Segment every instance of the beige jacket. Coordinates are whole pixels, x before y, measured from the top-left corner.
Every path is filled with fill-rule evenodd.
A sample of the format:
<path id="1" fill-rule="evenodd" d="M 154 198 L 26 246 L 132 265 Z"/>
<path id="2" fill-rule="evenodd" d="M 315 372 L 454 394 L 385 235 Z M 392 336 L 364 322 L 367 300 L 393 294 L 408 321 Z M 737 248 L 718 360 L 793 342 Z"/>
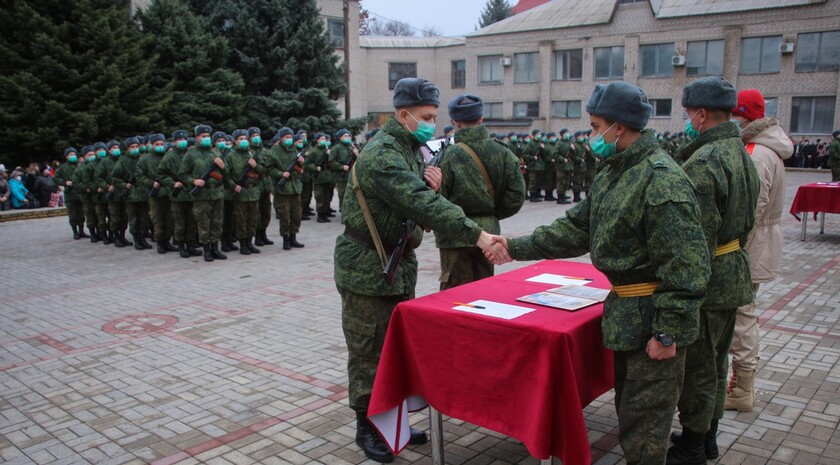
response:
<path id="1" fill-rule="evenodd" d="M 746 249 L 750 257 L 752 281 L 758 283 L 768 282 L 777 276 L 781 268 L 782 246 L 783 237 L 781 223 L 785 194 L 784 179 L 785 169 L 782 161 L 791 157 L 793 152 L 793 143 L 780 126 L 776 118 L 764 118 L 751 122 L 742 132 L 742 139 L 745 145 L 755 144 L 750 156 L 760 177 L 760 191 L 756 209 L 756 221 L 753 229 L 749 234 Z"/>

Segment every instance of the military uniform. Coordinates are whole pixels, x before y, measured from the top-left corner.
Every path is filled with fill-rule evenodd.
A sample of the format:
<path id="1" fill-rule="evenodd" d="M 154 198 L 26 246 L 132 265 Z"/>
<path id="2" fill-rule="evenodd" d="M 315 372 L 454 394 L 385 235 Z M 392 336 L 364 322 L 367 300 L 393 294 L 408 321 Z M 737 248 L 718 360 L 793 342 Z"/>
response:
<path id="1" fill-rule="evenodd" d="M 330 195 L 333 188 L 333 177 L 332 168 L 329 162 L 329 149 L 325 146 L 316 145 L 308 150 L 305 160 L 304 171 L 311 173 L 312 182 L 316 203 L 317 220 L 319 223 L 326 222 L 330 222 L 328 216 L 330 213 Z"/>
<path id="2" fill-rule="evenodd" d="M 235 227 L 235 236 L 240 242 L 240 253 L 247 255 L 251 253 L 259 253 L 260 251 L 251 246 L 251 239 L 255 236 L 258 223 L 260 217 L 259 202 L 262 191 L 263 177 L 266 171 L 264 166 L 257 163 L 255 167 L 251 167 L 250 160 L 256 160 L 249 149 L 236 147 L 227 158 L 226 162 L 229 166 L 230 175 L 227 179 L 227 188 L 234 192 L 232 202 Z M 234 193 L 239 181 L 240 193 Z M 243 178 L 242 173 L 247 173 Z"/>
<path id="3" fill-rule="evenodd" d="M 543 186 L 543 174 L 546 168 L 543 158 L 544 149 L 541 147 L 541 143 L 533 139 L 522 147 L 523 159 L 525 160 L 529 178 L 529 184 L 531 201 L 539 201 L 542 197 L 541 191 Z"/>
<path id="4" fill-rule="evenodd" d="M 339 210 L 342 206 L 349 177 L 349 168 L 352 164 L 355 156 L 354 152 L 355 148 L 352 144 L 347 144 L 340 142 L 333 147 L 330 152 L 330 163 L 333 173 L 339 198 Z M 349 166 L 346 171 L 344 166 Z"/>
<path id="5" fill-rule="evenodd" d="M 586 167 L 584 159 L 586 153 L 585 144 L 585 139 L 578 134 L 573 144 L 574 149 L 571 153 L 573 168 L 571 176 L 571 186 L 574 196 L 574 201 L 578 203 L 581 199 L 580 194 L 584 187 L 584 182 Z"/>
<path id="6" fill-rule="evenodd" d="M 118 156 L 110 154 L 105 157 L 100 159 L 96 166 L 95 173 L 95 179 L 97 190 L 100 194 L 104 202 L 103 207 L 107 212 L 109 233 L 111 239 L 116 246 L 121 247 L 126 245 L 121 238 L 121 234 L 123 230 L 127 225 L 125 214 L 125 207 L 123 199 L 119 197 L 113 186 L 111 175 L 112 170 L 116 163 Z M 109 241 L 103 241 L 108 245 Z"/>
<path id="7" fill-rule="evenodd" d="M 840 133 L 835 131 L 833 140 L 829 146 L 828 153 L 828 158 L 827 162 L 832 174 L 832 181 L 836 182 L 840 181 Z"/>
<path id="8" fill-rule="evenodd" d="M 77 196 L 81 200 L 88 229 L 91 233 L 91 242 L 98 242 L 101 240 L 98 228 L 98 219 L 93 198 L 96 194 L 96 188 L 93 179 L 97 159 L 95 156 L 85 162 L 74 171 L 72 175 L 73 186 Z"/>
<path id="9" fill-rule="evenodd" d="M 585 166 L 584 181 L 582 191 L 588 195 L 589 188 L 590 188 L 598 171 L 598 160 L 593 153 L 589 146 L 588 141 L 584 141 L 583 145 L 584 149 L 584 162 Z"/>
<path id="10" fill-rule="evenodd" d="M 171 189 L 162 182 L 158 169 L 165 155 L 163 151 L 159 152 L 153 149 L 144 154 L 137 163 L 136 172 L 136 180 L 138 188 L 146 192 L 150 220 L 153 226 L 154 238 L 158 246 L 158 253 L 178 250 L 171 246 L 170 240 L 173 236 L 174 228 L 171 211 L 172 206 L 170 200 Z M 162 138 L 162 134 L 151 136 L 155 139 Z M 158 183 L 158 187 L 154 188 L 154 183 Z"/>
<path id="11" fill-rule="evenodd" d="M 569 203 L 569 199 L 566 195 L 569 186 L 574 163 L 571 156 L 573 146 L 569 140 L 562 138 L 557 142 L 557 149 L 558 153 L 557 158 L 556 172 L 557 180 L 557 203 Z"/>
<path id="12" fill-rule="evenodd" d="M 195 194 L 191 195 L 193 203 L 192 213 L 195 218 L 199 242 L 204 248 L 205 261 L 208 257 L 217 258 L 225 257 L 218 249 L 218 243 L 221 239 L 223 223 L 225 190 L 224 189 L 224 178 L 228 176 L 227 169 L 216 167 L 211 170 L 205 185 Z M 195 180 L 200 178 L 211 166 L 215 165 L 215 161 L 220 155 L 216 150 L 210 147 L 197 145 L 185 154 L 178 171 L 178 177 L 188 191 L 193 189 Z"/>
<path id="13" fill-rule="evenodd" d="M 274 190 L 274 207 L 278 218 L 280 222 L 279 231 L 284 240 L 284 250 L 290 250 L 292 238 L 296 236 L 300 229 L 302 212 L 301 198 L 302 186 L 300 179 L 302 171 L 302 165 L 295 163 L 289 177 L 281 189 L 278 184 L 284 173 L 299 155 L 298 148 L 293 146 L 285 146 L 281 142 L 272 147 L 265 162 L 266 173 L 271 176 Z"/>
<path id="14" fill-rule="evenodd" d="M 74 235 L 74 239 L 78 239 L 82 237 L 85 219 L 84 211 L 81 197 L 74 188 L 73 173 L 79 168 L 78 155 L 76 155 L 78 160 L 74 162 L 68 161 L 60 165 L 55 171 L 53 180 L 56 185 L 64 187 L 64 197 L 68 220 Z"/>
<path id="15" fill-rule="evenodd" d="M 162 186 L 169 191 L 170 213 L 173 223 L 173 239 L 179 247 L 181 258 L 187 258 L 201 254 L 195 249 L 196 233 L 196 222 L 192 212 L 192 200 L 188 190 L 193 187 L 186 185 L 175 187 L 175 182 L 180 182 L 178 173 L 183 159 L 187 151 L 186 147 L 182 148 L 174 146 L 162 158 L 158 166 L 157 175 Z"/>
<path id="16" fill-rule="evenodd" d="M 589 252 L 594 266 L 608 278 L 614 289 L 605 300 L 602 324 L 603 342 L 606 347 L 615 351 L 615 400 L 620 426 L 619 439 L 627 463 L 662 464 L 683 374 L 686 345 L 694 341 L 698 334 L 697 314 L 704 297 L 710 271 L 697 201 L 690 182 L 683 172 L 657 145 L 652 130 L 645 130 L 636 142 L 606 161 L 604 172 L 596 178 L 586 198 L 550 225 L 538 227 L 530 236 L 508 239 L 509 253 L 517 260 L 549 259 L 579 256 Z M 652 336 L 661 333 L 672 335 L 676 338 L 677 356 L 668 360 L 653 361 L 646 355 L 645 346 Z M 625 290 L 628 285 L 649 286 L 650 295 L 628 295 Z"/>
<path id="17" fill-rule="evenodd" d="M 448 146 L 441 159 L 440 166 L 444 177 L 439 193 L 451 202 L 461 207 L 468 218 L 477 223 L 483 230 L 493 234 L 499 234 L 501 230 L 499 220 L 510 217 L 519 211 L 524 202 L 525 186 L 517 158 L 505 145 L 490 138 L 486 126 L 458 129 L 455 134 L 455 145 Z M 494 272 L 493 266 L 474 243 L 468 243 L 449 236 L 442 232 L 435 232 L 435 241 L 440 253 L 441 265 L 440 286 L 441 290 L 493 276 Z M 472 158 L 458 143 L 467 144 L 476 154 L 488 173 L 495 194 L 492 198 L 482 174 Z"/>
<path id="18" fill-rule="evenodd" d="M 544 138 L 544 147 L 545 169 L 543 177 L 543 187 L 545 191 L 545 200 L 549 201 L 558 199 L 553 194 L 557 181 L 557 169 L 559 161 L 558 156 L 559 151 L 556 140 L 555 133 L 549 133 L 547 142 Z M 558 190 L 558 197 L 561 195 Z"/>
<path id="19" fill-rule="evenodd" d="M 112 181 L 116 189 L 114 197 L 119 197 L 124 202 L 129 230 L 134 240 L 135 249 L 141 250 L 152 247 L 145 242 L 144 233 L 149 230 L 148 215 L 148 188 L 137 186 L 136 177 L 136 168 L 139 161 L 139 150 L 137 155 L 128 154 L 117 161 L 112 172 Z"/>

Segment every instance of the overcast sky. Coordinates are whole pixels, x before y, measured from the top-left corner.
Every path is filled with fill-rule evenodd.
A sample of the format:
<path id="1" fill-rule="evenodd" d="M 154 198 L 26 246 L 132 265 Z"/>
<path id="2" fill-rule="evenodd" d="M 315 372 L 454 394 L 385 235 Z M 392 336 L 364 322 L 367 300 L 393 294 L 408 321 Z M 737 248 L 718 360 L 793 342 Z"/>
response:
<path id="1" fill-rule="evenodd" d="M 425 0 L 421 2 L 410 2 L 391 0 L 361 0 L 362 7 L 370 12 L 372 17 L 379 14 L 378 21 L 382 17 L 403 22 L 422 30 L 432 25 L 445 36 L 460 36 L 472 32 L 476 28 L 481 12 L 486 4 L 486 0 Z M 515 5 L 519 0 L 509 0 L 510 5 Z M 415 36 L 423 36 L 417 30 Z"/>

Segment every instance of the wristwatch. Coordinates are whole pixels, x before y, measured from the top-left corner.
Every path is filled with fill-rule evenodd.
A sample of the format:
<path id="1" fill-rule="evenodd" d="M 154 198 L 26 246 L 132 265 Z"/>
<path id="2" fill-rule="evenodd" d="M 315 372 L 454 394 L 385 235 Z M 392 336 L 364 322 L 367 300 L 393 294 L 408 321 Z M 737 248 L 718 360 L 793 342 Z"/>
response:
<path id="1" fill-rule="evenodd" d="M 664 347 L 668 347 L 674 344 L 675 340 L 674 336 L 669 335 L 664 333 L 658 333 L 653 337 Z"/>

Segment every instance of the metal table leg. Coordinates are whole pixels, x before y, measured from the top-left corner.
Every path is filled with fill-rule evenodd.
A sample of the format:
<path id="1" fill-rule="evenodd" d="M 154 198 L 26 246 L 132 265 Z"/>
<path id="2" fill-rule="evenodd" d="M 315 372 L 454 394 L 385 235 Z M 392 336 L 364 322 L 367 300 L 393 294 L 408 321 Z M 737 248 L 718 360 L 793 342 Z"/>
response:
<path id="1" fill-rule="evenodd" d="M 825 212 L 823 212 L 819 215 L 821 215 L 820 232 L 820 234 L 824 234 L 825 216 Z"/>
<path id="2" fill-rule="evenodd" d="M 546 459 L 540 461 L 540 465 L 551 465 L 555 462 L 554 461 L 553 457 L 548 457 L 550 458 Z"/>
<path id="3" fill-rule="evenodd" d="M 806 238 L 807 224 L 809 212 L 802 212 L 802 216 L 801 237 L 801 241 L 805 241 Z"/>
<path id="4" fill-rule="evenodd" d="M 442 417 L 439 411 L 430 406 L 429 407 L 429 416 L 431 440 L 431 457 L 433 465 L 444 465 L 444 451 L 443 434 Z"/>

